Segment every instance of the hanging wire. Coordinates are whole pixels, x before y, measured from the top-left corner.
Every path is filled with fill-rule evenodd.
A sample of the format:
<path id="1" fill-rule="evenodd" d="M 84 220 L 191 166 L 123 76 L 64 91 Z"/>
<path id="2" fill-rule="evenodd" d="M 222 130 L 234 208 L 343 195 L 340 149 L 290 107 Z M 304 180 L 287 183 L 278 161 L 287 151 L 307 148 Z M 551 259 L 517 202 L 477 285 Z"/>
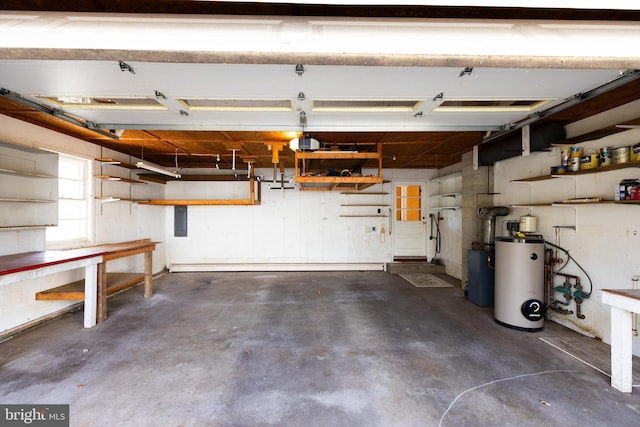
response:
<path id="1" fill-rule="evenodd" d="M 568 250 L 545 240 L 545 244 L 549 245 L 555 248 L 560 250 L 566 254 L 567 258 L 567 262 L 565 262 L 563 266 L 556 270 L 556 274 L 557 273 L 564 269 L 568 264 L 569 260 L 573 261 L 580 270 L 584 273 L 587 278 L 589 282 L 589 290 L 590 291 L 586 292 L 587 297 L 591 296 L 593 288 L 593 284 L 591 279 L 589 275 L 586 271 L 570 254 Z"/>

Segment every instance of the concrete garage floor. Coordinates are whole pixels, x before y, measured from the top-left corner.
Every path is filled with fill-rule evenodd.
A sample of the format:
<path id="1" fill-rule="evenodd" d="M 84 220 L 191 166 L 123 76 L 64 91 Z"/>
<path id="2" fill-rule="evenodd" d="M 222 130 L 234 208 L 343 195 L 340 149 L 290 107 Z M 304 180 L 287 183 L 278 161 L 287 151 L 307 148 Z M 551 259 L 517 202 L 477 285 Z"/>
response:
<path id="1" fill-rule="evenodd" d="M 540 337 L 577 336 L 567 329 L 548 321 L 540 333 L 518 332 L 493 323 L 492 309 L 475 306 L 456 288 L 417 288 L 397 275 L 382 272 L 170 273 L 155 279 L 155 296 L 145 301 L 140 286 L 109 298 L 109 320 L 92 329 L 82 329 L 82 312 L 76 312 L 0 344 L 0 403 L 70 403 L 71 426 L 536 426 L 638 426 L 640 421 L 640 394 L 623 394 L 611 388 L 608 377 L 541 341 Z"/>

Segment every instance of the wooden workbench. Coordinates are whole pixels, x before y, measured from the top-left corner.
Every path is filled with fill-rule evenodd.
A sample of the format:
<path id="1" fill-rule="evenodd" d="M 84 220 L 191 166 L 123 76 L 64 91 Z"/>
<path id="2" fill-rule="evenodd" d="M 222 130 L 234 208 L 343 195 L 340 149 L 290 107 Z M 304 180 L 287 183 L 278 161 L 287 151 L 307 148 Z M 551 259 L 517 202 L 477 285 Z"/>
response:
<path id="1" fill-rule="evenodd" d="M 106 262 L 112 260 L 139 254 L 144 254 L 144 294 L 145 298 L 149 298 L 153 296 L 152 274 L 153 274 L 152 261 L 152 253 L 157 243 L 146 239 L 128 242 L 111 244 L 105 244 L 91 247 L 99 251 L 104 251 L 103 262 L 98 265 L 98 270 L 97 311 L 97 322 L 99 323 L 107 319 L 107 279 Z"/>
<path id="2" fill-rule="evenodd" d="M 145 258 L 144 285 L 144 294 L 147 299 L 153 295 L 152 278 L 152 253 L 157 243 L 146 239 L 120 243 L 105 244 L 76 249 L 56 251 L 44 251 L 10 255 L 0 257 L 0 285 L 7 284 L 83 267 L 85 267 L 84 292 L 71 284 L 55 288 L 47 292 L 40 292 L 40 297 L 36 296 L 39 300 L 63 299 L 68 300 L 85 299 L 84 326 L 88 328 L 107 319 L 107 308 L 106 299 L 109 289 L 123 289 L 122 280 L 115 286 L 109 287 L 106 268 L 107 261 L 144 253 Z M 129 275 L 125 284 L 130 285 L 139 282 Z"/>
<path id="3" fill-rule="evenodd" d="M 97 279 L 98 265 L 103 262 L 103 253 L 82 249 L 62 251 L 44 251 L 0 256 L 0 286 L 40 277 L 65 271 L 85 268 L 84 291 L 84 328 L 90 328 L 96 324 L 97 296 Z"/>

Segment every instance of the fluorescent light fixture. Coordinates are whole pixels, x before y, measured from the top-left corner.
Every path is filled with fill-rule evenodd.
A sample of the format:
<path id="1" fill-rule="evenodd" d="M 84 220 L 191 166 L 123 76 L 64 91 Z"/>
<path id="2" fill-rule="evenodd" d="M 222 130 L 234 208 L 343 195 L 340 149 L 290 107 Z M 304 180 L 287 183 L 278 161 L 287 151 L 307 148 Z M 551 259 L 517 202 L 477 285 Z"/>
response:
<path id="1" fill-rule="evenodd" d="M 181 175 L 177 173 L 169 171 L 158 166 L 152 165 L 149 164 L 142 161 L 140 161 L 136 163 L 136 167 L 161 174 L 169 176 L 176 178 L 181 178 Z"/>

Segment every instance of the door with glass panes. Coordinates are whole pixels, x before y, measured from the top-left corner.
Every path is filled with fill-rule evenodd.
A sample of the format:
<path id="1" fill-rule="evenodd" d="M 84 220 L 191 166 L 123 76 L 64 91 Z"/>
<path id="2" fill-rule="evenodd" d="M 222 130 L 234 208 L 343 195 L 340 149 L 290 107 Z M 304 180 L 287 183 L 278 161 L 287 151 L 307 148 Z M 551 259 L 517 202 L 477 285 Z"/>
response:
<path id="1" fill-rule="evenodd" d="M 394 257 L 427 257 L 427 246 L 426 242 L 427 230 L 427 217 L 424 197 L 426 183 L 422 182 L 403 182 L 394 184 L 393 233 L 393 251 Z"/>

